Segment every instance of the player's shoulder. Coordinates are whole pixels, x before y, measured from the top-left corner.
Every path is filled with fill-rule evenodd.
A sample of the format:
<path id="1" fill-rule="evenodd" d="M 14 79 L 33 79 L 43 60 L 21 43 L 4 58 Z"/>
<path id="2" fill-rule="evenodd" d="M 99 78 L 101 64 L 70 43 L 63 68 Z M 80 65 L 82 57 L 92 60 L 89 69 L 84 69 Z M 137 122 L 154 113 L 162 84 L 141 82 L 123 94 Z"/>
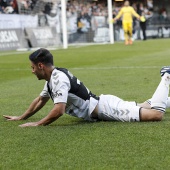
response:
<path id="1" fill-rule="evenodd" d="M 123 10 L 122 11 L 126 9 L 126 7 L 123 7 L 119 10 Z"/>
<path id="2" fill-rule="evenodd" d="M 128 11 L 132 9 L 134 7 L 129 6 L 126 6 L 122 7 L 123 12 L 124 11 Z"/>
<path id="3" fill-rule="evenodd" d="M 135 9 L 131 6 L 129 6 L 130 11 L 131 10 L 133 10 Z"/>
<path id="4" fill-rule="evenodd" d="M 60 80 L 67 79 L 67 78 L 66 74 L 62 71 L 57 69 L 54 69 L 51 75 L 51 79 L 54 80 Z"/>

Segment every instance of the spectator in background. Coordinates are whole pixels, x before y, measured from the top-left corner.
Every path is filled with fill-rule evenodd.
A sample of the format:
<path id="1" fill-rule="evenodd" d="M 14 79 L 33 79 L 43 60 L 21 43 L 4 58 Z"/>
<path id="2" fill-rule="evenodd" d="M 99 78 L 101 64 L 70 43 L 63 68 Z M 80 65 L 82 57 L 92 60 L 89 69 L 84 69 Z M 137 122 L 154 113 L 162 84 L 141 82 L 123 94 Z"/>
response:
<path id="1" fill-rule="evenodd" d="M 30 14 L 31 13 L 31 9 L 30 6 L 32 2 L 33 1 L 21 0 L 16 1 L 18 2 L 18 6 L 20 14 Z"/>
<path id="2" fill-rule="evenodd" d="M 8 0 L 0 0 L 0 2 L 1 10 L 0 8 L 1 13 L 12 13 L 13 11 L 13 9 L 10 5 L 10 1 Z"/>
<path id="3" fill-rule="evenodd" d="M 12 14 L 14 11 L 12 7 L 13 6 L 8 6 L 4 9 L 4 13 L 7 14 Z"/>
<path id="4" fill-rule="evenodd" d="M 18 7 L 17 0 L 13 0 L 12 2 L 11 0 L 11 6 L 13 7 L 14 11 L 14 13 L 18 13 Z"/>
<path id="5" fill-rule="evenodd" d="M 76 7 L 74 6 L 69 6 L 71 7 L 67 8 L 66 12 L 67 20 L 67 32 L 70 33 L 76 33 L 77 31 L 77 14 L 78 16 L 76 9 Z"/>
<path id="6" fill-rule="evenodd" d="M 37 1 L 38 0 L 31 0 L 30 6 L 31 10 L 33 10 L 35 5 Z"/>
<path id="7" fill-rule="evenodd" d="M 139 26 L 138 23 L 139 23 L 136 18 L 137 17 L 133 17 L 133 26 L 132 33 L 135 34 L 138 26 Z M 136 12 L 137 10 L 137 4 L 135 3 L 133 3 L 132 6 L 133 7 Z"/>
<path id="8" fill-rule="evenodd" d="M 10 14 L 18 13 L 18 9 L 17 2 L 16 0 L 8 0 L 4 1 L 6 0 L 1 0 L 0 3 L 1 9 L 1 13 Z"/>
<path id="9" fill-rule="evenodd" d="M 1 6 L 0 7 L 0 13 L 3 13 L 3 10 Z"/>
<path id="10" fill-rule="evenodd" d="M 1 5 L 0 8 L 0 14 L 4 13 L 4 9 Z"/>
<path id="11" fill-rule="evenodd" d="M 147 39 L 146 34 L 146 20 L 143 22 L 140 21 L 140 27 L 142 31 L 143 36 L 143 40 L 146 40 Z M 140 3 L 137 8 L 138 8 L 137 11 L 140 16 L 144 16 L 146 19 L 145 9 L 143 3 Z"/>
<path id="12" fill-rule="evenodd" d="M 6 1 L 2 0 L 0 0 L 0 12 L 3 13 L 4 13 L 4 10 L 6 6 L 7 6 Z"/>
<path id="13" fill-rule="evenodd" d="M 81 33 L 88 32 L 89 29 L 91 25 L 91 18 L 88 14 L 86 7 L 83 7 L 82 11 L 78 17 L 77 19 L 78 31 L 79 32 Z"/>
<path id="14" fill-rule="evenodd" d="M 153 0 L 147 0 L 147 8 L 152 11 L 153 11 Z"/>
<path id="15" fill-rule="evenodd" d="M 160 13 L 160 20 L 162 24 L 166 24 L 164 23 L 169 22 L 168 15 L 167 17 L 167 12 L 165 8 L 163 8 Z"/>

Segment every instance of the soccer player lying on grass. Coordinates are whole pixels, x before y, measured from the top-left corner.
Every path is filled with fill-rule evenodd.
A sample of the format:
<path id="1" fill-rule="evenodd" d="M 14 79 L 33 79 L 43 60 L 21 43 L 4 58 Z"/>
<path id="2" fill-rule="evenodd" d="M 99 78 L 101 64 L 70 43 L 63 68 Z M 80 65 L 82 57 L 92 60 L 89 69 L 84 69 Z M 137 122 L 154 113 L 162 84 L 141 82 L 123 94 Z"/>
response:
<path id="1" fill-rule="evenodd" d="M 155 92 L 149 102 L 145 102 L 142 104 L 136 104 L 136 102 L 131 102 L 125 101 L 113 95 L 103 95 L 103 94 L 98 97 L 91 92 L 86 86 L 74 76 L 66 69 L 62 68 L 58 68 L 53 65 L 53 56 L 48 50 L 41 48 L 31 54 L 29 57 L 31 64 L 32 69 L 32 73 L 36 75 L 39 80 L 43 79 L 46 80 L 45 85 L 42 91 L 38 97 L 33 100 L 33 101 L 26 111 L 20 116 L 11 116 L 3 115 L 8 120 L 24 120 L 28 118 L 38 112 L 47 102 L 50 98 L 54 101 L 54 106 L 47 116 L 39 121 L 35 122 L 31 122 L 20 125 L 22 127 L 33 126 L 48 125 L 56 120 L 65 113 L 74 116 L 90 121 L 104 120 L 107 121 L 120 121 L 124 122 L 143 121 L 158 121 L 162 120 L 167 105 L 167 101 L 169 92 L 170 76 L 170 67 L 164 68 L 161 70 L 161 74 L 162 78 Z"/>

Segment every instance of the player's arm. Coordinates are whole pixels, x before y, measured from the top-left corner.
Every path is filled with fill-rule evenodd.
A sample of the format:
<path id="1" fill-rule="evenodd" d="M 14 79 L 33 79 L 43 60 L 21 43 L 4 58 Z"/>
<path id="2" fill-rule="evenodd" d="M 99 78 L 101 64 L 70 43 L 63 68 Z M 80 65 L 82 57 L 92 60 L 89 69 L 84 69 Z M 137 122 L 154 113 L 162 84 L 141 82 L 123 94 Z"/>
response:
<path id="1" fill-rule="evenodd" d="M 113 18 L 113 21 L 115 21 L 119 19 L 123 14 L 123 10 L 121 9 L 115 18 Z"/>
<path id="2" fill-rule="evenodd" d="M 59 104 L 55 104 L 52 110 L 50 111 L 48 115 L 39 121 L 37 122 L 31 122 L 20 125 L 20 127 L 24 127 L 35 126 L 45 125 L 44 126 L 49 124 L 55 121 L 56 120 L 65 113 L 65 109 L 66 105 L 65 103 L 57 103 Z"/>
<path id="3" fill-rule="evenodd" d="M 137 12 L 133 9 L 135 8 L 130 8 L 133 10 L 131 10 L 133 17 L 134 15 L 137 19 L 141 20 L 140 19 L 141 16 L 137 14 Z"/>
<path id="4" fill-rule="evenodd" d="M 36 98 L 35 98 L 31 104 L 25 112 L 20 116 L 13 116 L 3 115 L 6 119 L 11 120 L 24 120 L 30 117 L 40 110 L 47 102 L 49 99 L 49 97 L 45 97 L 39 96 Z"/>

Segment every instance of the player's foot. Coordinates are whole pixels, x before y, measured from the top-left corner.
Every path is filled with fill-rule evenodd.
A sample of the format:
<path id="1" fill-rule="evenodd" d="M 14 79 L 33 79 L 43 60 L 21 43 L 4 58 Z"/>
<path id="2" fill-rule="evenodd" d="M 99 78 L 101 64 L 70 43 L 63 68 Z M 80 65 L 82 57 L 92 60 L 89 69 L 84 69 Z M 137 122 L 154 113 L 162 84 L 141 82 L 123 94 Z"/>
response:
<path id="1" fill-rule="evenodd" d="M 127 41 L 125 41 L 125 45 L 128 45 L 130 43 Z"/>
<path id="2" fill-rule="evenodd" d="M 133 41 L 131 40 L 129 40 L 129 44 L 132 45 L 133 43 Z"/>
<path id="3" fill-rule="evenodd" d="M 161 77 L 166 73 L 166 72 L 170 74 L 170 66 L 166 66 L 162 67 L 160 71 Z"/>

